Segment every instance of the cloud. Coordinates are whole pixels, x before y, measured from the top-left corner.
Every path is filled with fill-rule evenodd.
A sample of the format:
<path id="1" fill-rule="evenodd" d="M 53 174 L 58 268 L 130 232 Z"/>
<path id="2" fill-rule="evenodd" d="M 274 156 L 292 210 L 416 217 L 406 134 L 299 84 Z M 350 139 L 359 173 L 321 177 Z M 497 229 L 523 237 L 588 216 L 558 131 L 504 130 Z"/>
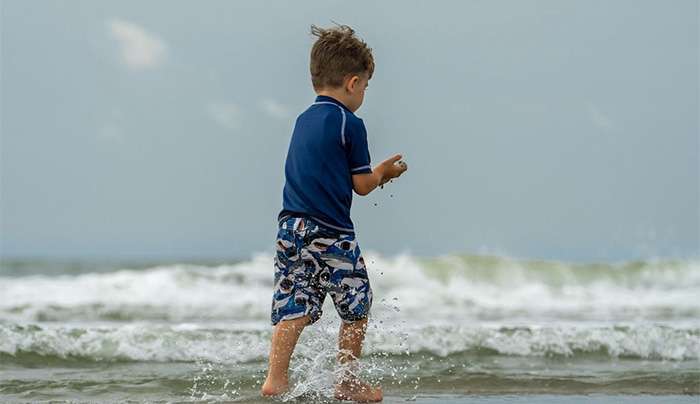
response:
<path id="1" fill-rule="evenodd" d="M 595 106 L 589 103 L 589 117 L 593 124 L 599 128 L 607 130 L 612 129 L 613 123 L 610 118 L 599 109 Z"/>
<path id="2" fill-rule="evenodd" d="M 124 142 L 124 136 L 122 130 L 118 126 L 111 124 L 106 124 L 99 129 L 98 134 L 99 138 L 107 141 L 120 142 Z"/>
<path id="3" fill-rule="evenodd" d="M 164 59 L 166 51 L 166 44 L 159 38 L 153 34 L 148 32 L 141 27 L 128 21 L 113 19 L 108 24 L 111 36 L 119 42 L 121 46 L 120 50 L 122 62 L 128 67 L 135 70 L 154 68 L 161 64 Z"/>
<path id="4" fill-rule="evenodd" d="M 242 115 L 241 109 L 236 104 L 230 103 L 213 103 L 208 105 L 207 110 L 208 114 L 220 125 L 228 129 L 236 129 L 240 127 Z"/>
<path id="5" fill-rule="evenodd" d="M 98 131 L 97 134 L 99 138 L 108 141 L 124 142 L 124 137 L 124 133 L 121 128 L 124 116 L 123 111 L 119 108 L 116 107 L 111 109 L 108 120 L 102 126 Z"/>
<path id="6" fill-rule="evenodd" d="M 279 102 L 273 99 L 262 99 L 259 104 L 261 108 L 267 115 L 276 119 L 285 119 L 289 118 L 291 114 L 289 110 L 286 106 Z"/>

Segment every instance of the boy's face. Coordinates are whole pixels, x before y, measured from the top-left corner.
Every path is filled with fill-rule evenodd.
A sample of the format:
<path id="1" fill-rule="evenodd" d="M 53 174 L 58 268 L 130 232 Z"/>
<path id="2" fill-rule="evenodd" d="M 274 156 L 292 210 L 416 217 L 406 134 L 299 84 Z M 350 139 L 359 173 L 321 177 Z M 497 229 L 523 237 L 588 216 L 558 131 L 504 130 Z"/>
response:
<path id="1" fill-rule="evenodd" d="M 365 72 L 363 74 L 351 76 L 350 78 L 346 83 L 345 87 L 346 93 L 348 97 L 348 107 L 351 111 L 355 112 L 361 106 L 363 102 L 366 89 L 368 86 L 368 76 Z"/>

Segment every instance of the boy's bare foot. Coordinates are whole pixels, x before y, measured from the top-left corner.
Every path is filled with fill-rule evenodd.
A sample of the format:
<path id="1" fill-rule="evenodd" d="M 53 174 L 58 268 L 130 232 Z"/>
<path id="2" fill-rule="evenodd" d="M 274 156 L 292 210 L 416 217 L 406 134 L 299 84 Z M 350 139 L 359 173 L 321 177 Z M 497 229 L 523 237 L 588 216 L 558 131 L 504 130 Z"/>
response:
<path id="1" fill-rule="evenodd" d="M 344 381 L 336 385 L 335 390 L 335 398 L 339 400 L 345 400 L 361 402 L 377 402 L 382 401 L 383 397 L 381 386 L 374 387 L 365 382 L 358 380 L 354 380 L 352 381 Z"/>
<path id="2" fill-rule="evenodd" d="M 261 394 L 264 396 L 277 396 L 287 392 L 289 388 L 288 383 L 276 383 L 266 380 L 261 389 Z"/>

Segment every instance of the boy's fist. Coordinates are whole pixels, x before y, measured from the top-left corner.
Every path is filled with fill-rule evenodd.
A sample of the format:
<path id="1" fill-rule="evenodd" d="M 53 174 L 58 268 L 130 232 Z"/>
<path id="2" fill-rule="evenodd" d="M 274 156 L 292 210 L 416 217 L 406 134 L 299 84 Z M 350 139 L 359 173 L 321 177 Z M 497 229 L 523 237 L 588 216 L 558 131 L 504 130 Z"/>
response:
<path id="1" fill-rule="evenodd" d="M 402 155 L 398 154 L 384 161 L 383 164 L 385 164 L 385 179 L 387 180 L 398 177 L 402 174 L 407 170 L 407 165 L 402 159 Z"/>
<path id="2" fill-rule="evenodd" d="M 393 164 L 394 172 L 395 175 L 392 175 L 392 179 L 398 177 L 406 171 L 407 171 L 407 164 L 403 161 L 401 160 Z"/>
<path id="3" fill-rule="evenodd" d="M 366 195 L 368 194 L 377 187 L 383 188 L 383 185 L 393 179 L 398 177 L 407 170 L 407 164 L 401 160 L 402 156 L 398 154 L 379 163 L 371 173 L 361 174 L 356 174 L 352 175 L 353 187 L 354 191 L 360 195 Z"/>

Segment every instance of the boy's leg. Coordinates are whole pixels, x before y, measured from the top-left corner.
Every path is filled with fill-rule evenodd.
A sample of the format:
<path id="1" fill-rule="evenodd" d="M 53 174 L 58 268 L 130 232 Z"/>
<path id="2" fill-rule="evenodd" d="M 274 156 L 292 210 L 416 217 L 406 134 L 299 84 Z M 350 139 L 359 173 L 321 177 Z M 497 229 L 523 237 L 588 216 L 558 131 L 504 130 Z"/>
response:
<path id="1" fill-rule="evenodd" d="M 381 387 L 373 387 L 357 378 L 358 361 L 362 350 L 373 295 L 368 276 L 365 262 L 354 234 L 342 234 L 322 255 L 328 254 L 333 260 L 326 260 L 336 265 L 332 269 L 330 280 L 331 285 L 329 292 L 333 299 L 335 307 L 342 321 L 339 332 L 338 352 L 338 361 L 341 368 L 335 389 L 335 399 L 367 402 L 368 401 L 381 401 L 382 397 Z"/>
<path id="2" fill-rule="evenodd" d="M 381 401 L 383 396 L 381 387 L 373 387 L 359 379 L 356 374 L 357 370 L 357 361 L 360 357 L 368 320 L 366 318 L 350 323 L 341 322 L 339 334 L 339 346 L 338 361 L 341 366 L 341 373 L 336 388 L 335 397 L 342 400 L 365 401 Z"/>
<path id="3" fill-rule="evenodd" d="M 360 357 L 366 329 L 367 325 L 367 318 L 351 323 L 341 322 L 339 334 L 339 350 L 337 359 L 340 364 L 344 366 L 346 365 L 351 366 L 352 361 L 356 360 Z"/>
<path id="4" fill-rule="evenodd" d="M 280 321 L 275 327 L 272 337 L 271 348 L 269 359 L 269 367 L 266 380 L 261 389 L 261 393 L 266 396 L 282 394 L 288 390 L 288 372 L 290 359 L 302 330 L 309 323 L 309 316 L 307 315 L 296 319 Z"/>
<path id="5" fill-rule="evenodd" d="M 318 238 L 318 227 L 307 218 L 290 217 L 280 224 L 277 239 L 277 254 L 275 258 L 275 282 L 272 305 L 271 321 L 275 326 L 272 336 L 268 374 L 260 392 L 266 396 L 282 394 L 289 388 L 288 374 L 290 359 L 303 328 L 320 319 L 326 292 L 319 288 L 318 273 L 321 266 L 309 245 Z"/>

